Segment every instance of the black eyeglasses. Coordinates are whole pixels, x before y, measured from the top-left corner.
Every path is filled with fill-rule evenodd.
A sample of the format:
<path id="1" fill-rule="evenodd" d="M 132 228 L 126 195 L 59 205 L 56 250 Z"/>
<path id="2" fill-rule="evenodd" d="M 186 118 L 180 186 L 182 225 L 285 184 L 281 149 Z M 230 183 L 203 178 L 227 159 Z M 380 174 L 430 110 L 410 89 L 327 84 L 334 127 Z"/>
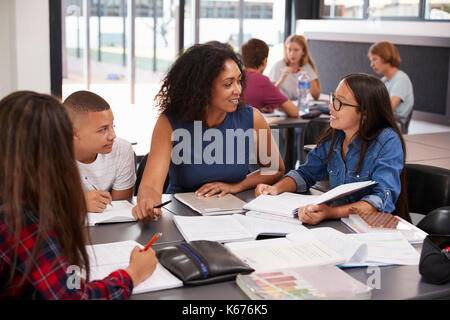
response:
<path id="1" fill-rule="evenodd" d="M 336 98 L 333 93 L 330 93 L 329 96 L 329 104 L 333 104 L 332 105 L 335 111 L 340 111 L 343 105 L 346 106 L 354 107 L 359 108 L 360 106 L 348 104 L 347 103 L 343 103 L 340 99 Z"/>

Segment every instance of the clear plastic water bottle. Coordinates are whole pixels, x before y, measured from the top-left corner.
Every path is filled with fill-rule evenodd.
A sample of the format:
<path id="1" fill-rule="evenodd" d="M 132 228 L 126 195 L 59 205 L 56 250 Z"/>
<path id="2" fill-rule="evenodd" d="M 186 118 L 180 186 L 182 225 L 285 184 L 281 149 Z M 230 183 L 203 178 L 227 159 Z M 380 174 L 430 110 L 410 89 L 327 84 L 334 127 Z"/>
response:
<path id="1" fill-rule="evenodd" d="M 309 111 L 309 104 L 308 95 L 310 91 L 310 83 L 309 78 L 306 72 L 304 71 L 303 71 L 298 78 L 298 105 L 297 105 L 300 112 L 304 113 L 308 113 Z"/>

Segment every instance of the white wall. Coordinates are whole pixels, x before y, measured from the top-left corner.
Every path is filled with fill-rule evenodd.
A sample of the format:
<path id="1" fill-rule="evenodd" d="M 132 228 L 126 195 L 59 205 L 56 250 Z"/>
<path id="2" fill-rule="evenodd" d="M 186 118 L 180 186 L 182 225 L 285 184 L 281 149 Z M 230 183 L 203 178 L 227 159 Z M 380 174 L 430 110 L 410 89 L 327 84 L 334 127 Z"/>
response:
<path id="1" fill-rule="evenodd" d="M 2 75 L 0 78 L 0 95 L 1 97 L 13 91 L 20 90 L 31 90 L 43 93 L 50 93 L 50 54 L 49 31 L 49 9 L 48 0 L 0 0 L 0 41 L 1 45 L 0 56 L 0 68 Z M 5 72 L 6 76 L 2 74 Z"/>

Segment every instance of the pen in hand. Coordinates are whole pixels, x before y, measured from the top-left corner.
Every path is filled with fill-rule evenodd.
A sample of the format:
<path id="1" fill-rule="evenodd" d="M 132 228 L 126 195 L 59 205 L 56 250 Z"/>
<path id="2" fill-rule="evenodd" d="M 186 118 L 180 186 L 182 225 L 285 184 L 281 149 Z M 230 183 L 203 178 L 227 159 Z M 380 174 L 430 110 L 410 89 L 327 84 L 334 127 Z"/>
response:
<path id="1" fill-rule="evenodd" d="M 154 208 L 160 208 L 173 201 L 171 200 L 167 200 L 169 201 L 166 201 L 158 205 L 154 206 Z"/>
<path id="2" fill-rule="evenodd" d="M 158 233 L 156 233 L 143 249 L 140 250 L 140 252 L 142 252 L 147 251 L 150 247 L 158 238 L 162 236 L 162 233 L 160 232 Z"/>
<path id="3" fill-rule="evenodd" d="M 93 184 L 89 181 L 87 176 L 85 176 L 85 179 L 88 184 L 95 190 L 98 191 L 98 190 L 94 184 Z M 112 201 L 108 203 L 110 204 L 109 205 L 113 206 Z"/>

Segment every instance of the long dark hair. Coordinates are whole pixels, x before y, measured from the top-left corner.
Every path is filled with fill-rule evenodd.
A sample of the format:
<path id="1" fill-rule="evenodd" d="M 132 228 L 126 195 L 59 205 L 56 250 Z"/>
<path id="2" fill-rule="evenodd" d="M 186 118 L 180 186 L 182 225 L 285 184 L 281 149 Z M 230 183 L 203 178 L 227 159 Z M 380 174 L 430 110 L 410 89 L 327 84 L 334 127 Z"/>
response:
<path id="1" fill-rule="evenodd" d="M 197 120 L 205 120 L 207 109 L 211 99 L 212 86 L 213 82 L 223 70 L 225 61 L 231 59 L 236 63 L 241 73 L 242 92 L 245 87 L 245 76 L 240 56 L 228 45 L 217 42 L 209 42 L 209 43 L 193 45 L 180 55 L 171 67 L 164 79 L 160 90 L 155 98 L 156 105 L 160 112 L 164 112 L 178 122 L 189 122 Z"/>
<path id="2" fill-rule="evenodd" d="M 394 213 L 411 222 L 408 207 L 406 184 L 406 174 L 405 167 L 406 151 L 405 144 L 401 132 L 397 126 L 391 106 L 389 94 L 385 86 L 381 80 L 374 76 L 361 73 L 345 75 L 343 80 L 347 86 L 351 89 L 357 102 L 361 106 L 359 110 L 361 114 L 359 129 L 357 133 L 361 143 L 357 172 L 362 169 L 363 161 L 369 145 L 372 141 L 376 140 L 383 129 L 391 127 L 396 133 L 401 141 L 404 156 L 403 161 L 403 169 L 401 173 L 401 192 L 397 201 Z M 326 162 L 330 162 L 335 141 L 335 136 L 336 130 L 331 127 L 323 133 L 319 139 L 318 144 L 322 144 L 331 139 L 331 143 Z"/>
<path id="3" fill-rule="evenodd" d="M 75 161 L 73 145 L 73 130 L 68 116 L 64 108 L 57 99 L 51 96 L 28 91 L 20 91 L 8 95 L 0 101 L 0 157 L 2 164 L 0 171 L 0 208 L 11 235 L 12 262 L 10 281 L 14 277 L 17 264 L 19 243 L 21 231 L 32 221 L 38 221 L 38 225 L 36 242 L 21 282 L 22 285 L 46 239 L 54 232 L 62 248 L 62 252 L 71 264 L 84 267 L 89 276 L 89 262 L 85 246 L 86 236 L 86 218 L 87 212 L 78 169 Z"/>

